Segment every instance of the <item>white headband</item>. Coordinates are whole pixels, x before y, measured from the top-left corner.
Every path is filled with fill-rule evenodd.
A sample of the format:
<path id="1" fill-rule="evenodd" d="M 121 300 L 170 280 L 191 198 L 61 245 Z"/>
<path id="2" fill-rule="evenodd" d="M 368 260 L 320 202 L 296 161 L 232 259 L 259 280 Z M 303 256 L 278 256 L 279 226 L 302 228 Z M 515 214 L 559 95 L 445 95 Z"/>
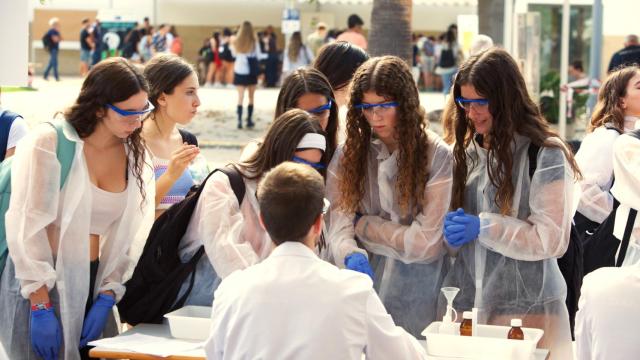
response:
<path id="1" fill-rule="evenodd" d="M 316 133 L 308 133 L 303 136 L 298 145 L 296 149 L 319 149 L 325 152 L 326 150 L 326 139 L 324 135 Z"/>

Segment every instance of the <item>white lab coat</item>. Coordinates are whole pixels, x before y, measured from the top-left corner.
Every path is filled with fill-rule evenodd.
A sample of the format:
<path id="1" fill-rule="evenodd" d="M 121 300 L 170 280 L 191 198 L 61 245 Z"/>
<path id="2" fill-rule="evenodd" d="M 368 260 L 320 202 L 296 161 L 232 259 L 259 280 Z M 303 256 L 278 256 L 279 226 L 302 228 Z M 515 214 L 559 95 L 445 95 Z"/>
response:
<path id="1" fill-rule="evenodd" d="M 601 268 L 585 276 L 581 290 L 581 296 L 579 302 L 579 310 L 576 315 L 575 333 L 577 354 L 576 360 L 604 360 L 617 359 L 621 360 L 636 359 L 640 357 L 640 344 L 637 327 L 640 322 L 640 312 L 638 312 L 638 302 L 640 298 L 640 267 L 635 266 L 616 268 Z"/>
<path id="2" fill-rule="evenodd" d="M 452 181 L 452 156 L 450 147 L 434 133 L 427 129 L 429 170 L 424 192 L 423 208 L 411 204 L 412 214 L 402 215 L 396 185 L 398 172 L 397 151 L 391 154 L 379 138 L 371 141 L 368 154 L 364 196 L 359 205 L 362 216 L 355 229 L 353 223 L 354 213 L 348 214 L 338 208 L 341 196 L 339 186 L 342 174 L 341 163 L 343 156 L 343 146 L 339 147 L 330 164 L 327 177 L 327 195 L 332 205 L 329 219 L 329 246 L 338 266 L 344 267 L 344 258 L 353 252 L 367 253 L 356 245 L 356 237 L 372 255 L 370 261 L 375 274 L 374 284 L 385 306 L 396 322 L 415 336 L 419 336 L 426 326 L 436 319 L 436 308 L 442 279 L 446 271 L 442 227 L 445 214 L 449 207 Z"/>
<path id="3" fill-rule="evenodd" d="M 512 145 L 513 157 L 512 181 L 514 185 L 511 214 L 502 216 L 495 200 L 497 189 L 491 182 L 488 175 L 488 166 L 497 166 L 495 162 L 488 164 L 488 152 L 474 139 L 467 149 L 468 176 L 464 197 L 464 212 L 479 216 L 481 225 L 478 239 L 465 244 L 460 248 L 453 266 L 445 281 L 446 286 L 455 286 L 461 289 L 454 302 L 454 308 L 466 310 L 476 307 L 480 309 L 479 322 L 495 325 L 509 325 L 511 318 L 522 318 L 524 326 L 543 328 L 546 341 L 541 347 L 550 349 L 552 359 L 571 359 L 571 341 L 567 308 L 565 304 L 566 285 L 555 259 L 565 254 L 569 241 L 571 224 L 575 208 L 574 195 L 579 186 L 575 181 L 573 172 L 563 152 L 559 148 L 542 147 L 538 153 L 536 170 L 530 181 L 528 154 L 530 139 L 516 134 Z"/>
<path id="4" fill-rule="evenodd" d="M 634 209 L 640 212 L 640 140 L 629 135 L 623 135 L 616 140 L 614 146 L 613 167 L 615 178 L 615 182 L 611 190 L 611 194 L 621 203 L 616 211 L 615 223 L 613 234 L 616 238 L 622 240 L 629 215 L 630 209 Z M 626 254 L 622 266 L 627 266 L 640 264 L 640 215 L 637 215 L 633 226 Z"/>
<path id="5" fill-rule="evenodd" d="M 582 191 L 577 211 L 589 219 L 597 223 L 602 223 L 613 209 L 613 198 L 609 191 L 613 183 L 613 144 L 620 135 L 617 131 L 601 126 L 585 137 L 582 142 L 580 148 L 575 157 L 582 174 L 582 179 L 580 183 Z M 627 116 L 624 123 L 624 131 L 628 132 L 640 126 L 639 118 Z"/>
<path id="6" fill-rule="evenodd" d="M 74 159 L 64 187 L 60 190 L 60 164 L 56 156 L 56 131 L 48 125 L 41 125 L 17 147 L 12 167 L 12 194 L 9 208 L 6 214 L 7 239 L 10 255 L 15 267 L 16 278 L 21 282 L 21 295 L 25 298 L 45 284 L 53 299 L 58 298 L 59 304 L 57 311 L 63 329 L 64 349 L 61 353 L 61 359 L 79 359 L 78 347 L 89 289 L 89 232 L 92 203 L 91 183 L 83 152 L 83 142 L 70 124 L 65 121 L 63 129 L 66 137 L 76 143 Z M 153 222 L 154 210 L 155 183 L 149 159 L 145 157 L 147 165 L 142 168 L 146 199 L 144 203 L 135 176 L 129 168 L 127 188 L 127 205 L 120 219 L 112 224 L 100 241 L 100 262 L 96 279 L 96 288 L 92 290 L 95 297 L 98 292 L 109 290 L 114 292 L 118 302 L 124 292 L 125 275 L 133 264 L 128 252 L 133 242 L 143 243 Z M 10 320 L 14 315 L 14 309 L 0 309 L 3 326 L 28 327 L 28 318 L 23 325 Z M 130 153 L 129 163 L 134 164 Z"/>
<path id="7" fill-rule="evenodd" d="M 342 359 L 360 360 L 364 351 L 368 359 L 426 359 L 425 351 L 417 341 L 394 323 L 372 288 L 370 279 L 365 275 L 348 270 L 341 270 L 317 257 L 309 248 L 300 243 L 287 242 L 278 246 L 268 258 L 259 264 L 233 274 L 225 279 L 216 292 L 213 304 L 211 333 L 205 344 L 207 359 L 303 359 L 307 360 Z"/>

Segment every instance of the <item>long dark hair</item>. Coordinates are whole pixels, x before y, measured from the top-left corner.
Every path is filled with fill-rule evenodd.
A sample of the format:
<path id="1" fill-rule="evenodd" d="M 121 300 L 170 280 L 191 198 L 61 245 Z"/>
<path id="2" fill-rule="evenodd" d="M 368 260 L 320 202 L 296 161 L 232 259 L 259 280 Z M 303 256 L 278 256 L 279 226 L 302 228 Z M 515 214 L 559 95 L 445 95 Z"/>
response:
<path id="1" fill-rule="evenodd" d="M 259 179 L 267 171 L 285 161 L 291 161 L 297 149 L 298 144 L 304 136 L 309 133 L 325 134 L 316 118 L 305 111 L 298 109 L 290 109 L 274 120 L 258 149 L 249 159 L 235 166 L 243 170 L 244 177 L 250 179 Z M 321 171 L 322 175 L 325 176 L 325 172 Z"/>
<path id="2" fill-rule="evenodd" d="M 323 157 L 323 161 L 326 165 L 330 161 L 337 146 L 338 126 L 338 109 L 335 101 L 333 92 L 328 80 L 320 71 L 310 68 L 300 68 L 291 73 L 284 81 L 280 90 L 277 101 L 275 113 L 275 119 L 286 111 L 298 107 L 298 101 L 304 94 L 311 93 L 322 95 L 331 100 L 332 104 L 326 129 L 327 145 L 327 149 Z"/>
<path id="3" fill-rule="evenodd" d="M 569 146 L 553 131 L 528 93 L 525 82 L 515 61 L 506 51 L 494 47 L 471 57 L 461 66 L 455 80 L 453 97 L 461 97 L 461 85 L 472 85 L 476 92 L 488 100 L 489 108 L 493 121 L 489 134 L 482 139 L 488 143 L 488 164 L 498 163 L 496 167 L 488 166 L 487 170 L 491 184 L 497 188 L 495 202 L 500 208 L 501 214 L 506 215 L 510 213 L 512 200 L 515 191 L 512 181 L 513 155 L 512 146 L 516 133 L 529 138 L 533 144 L 540 146 L 558 148 L 564 153 L 577 179 L 580 177 L 580 172 Z M 470 143 L 475 130 L 471 121 L 467 119 L 465 111 L 456 107 L 453 185 L 453 190 L 451 208 L 464 207 L 464 193 L 468 174 L 466 150 Z M 557 141 L 549 141 L 553 137 Z"/>
<path id="4" fill-rule="evenodd" d="M 355 104 L 361 104 L 365 92 L 372 91 L 390 101 L 398 102 L 396 114 L 396 140 L 398 140 L 398 173 L 396 187 L 398 191 L 400 209 L 406 213 L 412 212 L 411 205 L 419 206 L 423 204 L 425 186 L 428 178 L 429 161 L 428 156 L 428 140 L 426 129 L 425 111 L 421 106 L 417 87 L 407 63 L 396 56 L 384 56 L 369 59 L 357 71 L 352 81 L 349 108 L 347 116 L 347 137 L 344 147 L 344 156 L 341 161 L 342 174 L 340 188 L 342 203 L 338 205 L 345 210 L 356 211 L 365 191 L 365 182 L 368 152 L 373 133 L 369 124 L 363 113 L 355 108 Z"/>
<path id="5" fill-rule="evenodd" d="M 616 70 L 610 74 L 600 88 L 598 96 L 598 101 L 595 108 L 587 131 L 591 132 L 606 123 L 611 123 L 621 131 L 624 131 L 624 110 L 621 103 L 622 98 L 627 95 L 627 87 L 631 79 L 640 72 L 640 66 L 636 65 L 633 65 Z"/>
<path id="6" fill-rule="evenodd" d="M 143 75 L 135 66 L 125 59 L 120 57 L 114 57 L 102 61 L 92 68 L 83 82 L 79 95 L 74 104 L 64 112 L 64 117 L 74 128 L 81 138 L 86 138 L 94 132 L 96 127 L 102 120 L 97 114 L 102 111 L 106 111 L 107 105 L 124 101 L 141 91 L 149 92 L 148 84 Z M 142 195 L 144 201 L 146 194 L 144 187 L 144 181 L 142 177 L 144 163 L 144 145 L 141 136 L 141 127 L 133 132 L 125 141 L 133 155 L 133 162 L 130 166 Z"/>
<path id="7" fill-rule="evenodd" d="M 319 49 L 318 54 L 313 63 L 312 67 L 318 70 L 325 75 L 334 90 L 340 90 L 349 84 L 355 72 L 361 64 L 368 60 L 369 56 L 366 51 L 356 45 L 343 41 L 339 41 L 324 45 Z"/>

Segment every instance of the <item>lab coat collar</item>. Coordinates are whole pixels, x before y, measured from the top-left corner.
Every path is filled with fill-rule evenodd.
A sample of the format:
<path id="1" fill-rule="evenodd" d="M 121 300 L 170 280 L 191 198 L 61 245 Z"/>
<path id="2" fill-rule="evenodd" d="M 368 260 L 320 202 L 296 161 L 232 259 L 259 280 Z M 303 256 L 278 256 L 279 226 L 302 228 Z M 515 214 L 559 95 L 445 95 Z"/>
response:
<path id="1" fill-rule="evenodd" d="M 624 119 L 624 128 L 625 132 L 634 130 L 640 128 L 640 117 L 636 116 L 625 116 Z"/>
<path id="2" fill-rule="evenodd" d="M 392 154 L 393 153 L 390 153 L 387 147 L 381 139 L 375 138 L 371 140 L 372 147 L 373 146 L 377 151 L 376 159 L 379 160 L 385 160 L 389 158 Z"/>
<path id="3" fill-rule="evenodd" d="M 277 246 L 272 252 L 269 257 L 292 256 L 304 257 L 314 259 L 318 259 L 317 255 L 312 250 L 302 243 L 298 242 L 287 241 Z"/>

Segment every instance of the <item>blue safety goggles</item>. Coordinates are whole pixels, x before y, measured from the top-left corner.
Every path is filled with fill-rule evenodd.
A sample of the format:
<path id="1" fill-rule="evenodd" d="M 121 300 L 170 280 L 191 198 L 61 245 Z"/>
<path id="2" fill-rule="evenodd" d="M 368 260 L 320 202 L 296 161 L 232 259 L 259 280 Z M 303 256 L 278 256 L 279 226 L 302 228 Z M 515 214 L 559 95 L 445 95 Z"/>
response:
<path id="1" fill-rule="evenodd" d="M 485 99 L 467 99 L 462 97 L 458 97 L 454 99 L 456 103 L 460 108 L 467 110 L 472 106 L 477 107 L 484 107 L 488 105 L 489 104 L 489 100 Z"/>
<path id="2" fill-rule="evenodd" d="M 115 112 L 124 117 L 133 116 L 139 116 L 147 114 L 152 111 L 154 110 L 154 108 L 153 104 L 148 101 L 146 106 L 145 109 L 138 111 L 133 111 L 121 109 L 112 104 L 106 104 L 106 106 Z"/>
<path id="3" fill-rule="evenodd" d="M 400 105 L 396 102 L 386 102 L 388 103 L 369 104 L 365 103 L 353 105 L 357 109 L 365 110 L 374 108 L 378 107 L 383 108 L 394 108 L 399 106 Z"/>
<path id="4" fill-rule="evenodd" d="M 307 110 L 308 113 L 315 114 L 319 114 L 323 112 L 331 109 L 332 104 L 332 100 L 329 100 L 328 103 L 319 107 L 317 107 L 313 109 Z"/>
<path id="5" fill-rule="evenodd" d="M 299 163 L 308 165 L 316 169 L 320 170 L 325 168 L 325 165 L 321 163 L 313 163 L 296 156 L 293 156 L 292 161 Z"/>

